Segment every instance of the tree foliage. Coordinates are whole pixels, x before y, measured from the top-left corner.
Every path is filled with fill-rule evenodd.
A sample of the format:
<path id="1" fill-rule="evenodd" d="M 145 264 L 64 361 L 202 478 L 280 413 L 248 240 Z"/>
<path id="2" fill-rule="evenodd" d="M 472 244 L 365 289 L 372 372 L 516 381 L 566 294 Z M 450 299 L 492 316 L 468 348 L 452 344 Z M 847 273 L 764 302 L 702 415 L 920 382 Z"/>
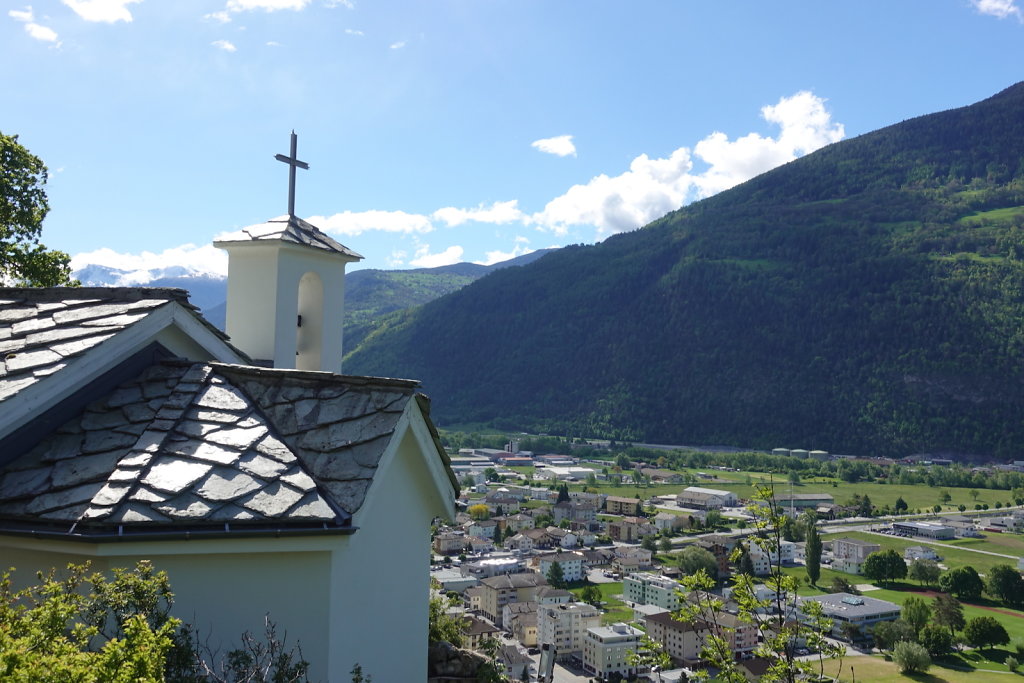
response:
<path id="1" fill-rule="evenodd" d="M 932 657 L 938 657 L 947 654 L 951 649 L 953 645 L 953 638 L 949 631 L 937 624 L 928 624 L 921 631 L 919 635 L 918 640 L 926 649 Z"/>
<path id="2" fill-rule="evenodd" d="M 883 621 L 875 624 L 871 629 L 872 635 L 876 646 L 882 650 L 892 650 L 897 643 L 904 641 L 915 641 L 915 630 L 913 626 L 903 619 L 898 619 L 891 621 Z"/>
<path id="3" fill-rule="evenodd" d="M 901 618 L 907 622 L 913 629 L 915 638 L 930 620 L 931 616 L 931 608 L 924 598 L 913 596 L 909 596 L 904 600 L 901 612 Z"/>
<path id="4" fill-rule="evenodd" d="M 926 648 L 920 644 L 910 641 L 902 641 L 894 647 L 892 655 L 893 661 L 899 665 L 901 674 L 925 673 L 931 665 L 931 658 Z"/>
<path id="5" fill-rule="evenodd" d="M 47 180 L 47 171 L 42 161 L 17 142 L 19 137 L 0 134 L 0 283 L 36 286 L 54 286 L 71 284 L 69 258 L 65 253 L 48 249 L 40 243 L 42 223 L 49 209 L 44 186 Z"/>
<path id="6" fill-rule="evenodd" d="M 942 574 L 939 580 L 940 587 L 944 592 L 949 593 L 962 600 L 977 600 L 981 595 L 984 588 L 984 582 L 972 566 L 960 566 L 952 569 Z"/>
<path id="7" fill-rule="evenodd" d="M 37 681 L 42 671 L 53 681 L 108 681 L 112 683 L 162 682 L 167 657 L 174 644 L 174 636 L 180 622 L 166 615 L 172 598 L 165 574 L 154 572 L 148 563 L 140 563 L 134 572 L 120 571 L 111 582 L 100 574 L 89 574 L 89 565 L 69 565 L 62 576 L 55 571 L 39 576 L 41 583 L 18 591 L 13 590 L 9 573 L 0 578 L 0 681 Z"/>
<path id="8" fill-rule="evenodd" d="M 936 595 L 932 603 L 933 621 L 935 624 L 948 629 L 951 636 L 957 631 L 964 629 L 966 622 L 963 612 L 963 607 L 957 599 L 948 593 L 941 593 Z"/>
<path id="9" fill-rule="evenodd" d="M 714 579 L 718 578 L 718 562 L 714 555 L 706 549 L 691 545 L 683 549 L 677 556 L 677 563 L 682 573 L 686 575 L 694 575 L 702 571 L 708 576 Z"/>
<path id="10" fill-rule="evenodd" d="M 887 584 L 897 579 L 905 578 L 907 574 L 907 566 L 897 550 L 889 549 L 873 552 L 866 558 L 862 568 L 863 574 L 872 580 Z"/>
<path id="11" fill-rule="evenodd" d="M 997 645 L 1009 644 L 1010 639 L 1006 630 L 995 618 L 987 616 L 979 616 L 969 620 L 963 630 L 964 639 L 970 645 L 977 648 L 991 648 Z"/>
<path id="12" fill-rule="evenodd" d="M 797 595 L 798 583 L 796 577 L 788 574 L 776 562 L 763 582 L 770 592 L 770 597 L 758 598 L 757 584 L 749 574 L 734 574 L 732 597 L 738 608 L 738 617 L 741 622 L 750 624 L 757 629 L 760 641 L 754 653 L 769 660 L 768 669 L 759 680 L 793 683 L 810 675 L 823 676 L 825 660 L 839 657 L 840 665 L 846 650 L 828 638 L 833 626 L 832 620 L 825 617 L 822 603 L 815 601 L 799 601 Z M 723 600 L 709 590 L 717 583 L 705 569 L 682 578 L 685 598 L 674 618 L 693 624 L 701 633 L 703 645 L 700 655 L 703 664 L 717 671 L 715 680 L 731 683 L 745 683 L 746 678 L 738 667 L 735 655 L 729 643 L 732 629 L 719 623 L 718 615 L 723 607 Z M 775 503 L 772 488 L 758 487 L 755 498 L 765 504 L 754 504 L 750 508 L 756 533 L 749 540 L 771 557 L 782 543 L 782 514 Z M 802 660 L 796 654 L 796 643 L 802 640 L 819 655 L 817 662 Z M 692 679 L 709 680 L 709 668 L 695 670 Z M 795 613 L 802 613 L 802 619 L 788 618 Z M 733 559 L 738 561 L 741 550 L 736 549 Z"/>
<path id="13" fill-rule="evenodd" d="M 910 579 L 918 581 L 925 586 L 935 585 L 940 577 L 941 571 L 937 564 L 934 560 L 918 558 L 913 560 L 909 566 L 907 575 Z"/>
<path id="14" fill-rule="evenodd" d="M 995 566 L 988 570 L 985 579 L 985 589 L 988 593 L 1008 606 L 1017 607 L 1024 603 L 1024 579 L 1016 568 L 1006 564 Z"/>
<path id="15" fill-rule="evenodd" d="M 811 585 L 816 586 L 821 574 L 822 541 L 815 525 L 810 523 L 807 528 L 806 536 L 805 555 L 805 564 L 807 576 L 810 581 Z"/>

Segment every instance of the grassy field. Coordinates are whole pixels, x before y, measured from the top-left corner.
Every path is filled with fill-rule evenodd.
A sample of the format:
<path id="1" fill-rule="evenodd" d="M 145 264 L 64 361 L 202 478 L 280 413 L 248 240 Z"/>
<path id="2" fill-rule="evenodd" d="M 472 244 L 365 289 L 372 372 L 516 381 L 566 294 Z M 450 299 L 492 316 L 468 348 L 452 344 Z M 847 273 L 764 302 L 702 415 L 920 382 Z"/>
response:
<path id="1" fill-rule="evenodd" d="M 985 532 L 985 538 L 963 538 L 950 541 L 941 541 L 942 545 L 947 545 L 953 547 L 986 551 L 1019 556 L 1024 556 L 1024 536 L 1010 533 L 997 533 Z"/>
<path id="2" fill-rule="evenodd" d="M 614 596 L 622 594 L 623 586 L 621 582 L 591 584 L 600 590 L 603 602 L 602 608 L 606 611 L 602 616 L 602 624 L 609 624 L 619 622 L 629 622 L 633 620 L 633 610 L 622 601 Z M 575 594 L 578 600 L 582 600 L 581 595 L 583 586 L 569 588 Z"/>
<path id="3" fill-rule="evenodd" d="M 945 545 L 935 550 L 944 558 L 940 563 L 948 567 L 963 566 L 973 566 L 979 573 L 984 574 L 993 567 L 1000 564 L 1008 564 L 1016 567 L 1016 559 L 1001 557 L 974 552 L 954 545 Z M 902 555 L 905 548 L 910 546 L 921 545 L 921 539 L 906 538 L 863 532 L 841 532 L 823 536 L 823 540 L 831 540 L 837 538 L 848 537 L 861 539 L 879 544 L 883 550 L 891 548 L 895 549 Z M 1004 549 L 997 552 L 1009 553 Z M 864 577 L 858 577 L 862 582 Z"/>
<path id="4" fill-rule="evenodd" d="M 908 683 L 912 681 L 919 683 L 1010 683 L 1014 680 L 1009 673 L 978 671 L 961 671 L 933 665 L 926 674 L 905 675 L 901 674 L 897 665 L 880 657 L 872 656 L 845 657 L 840 671 L 840 663 L 836 661 L 826 662 L 826 673 L 834 676 L 838 674 L 839 680 L 849 683 L 856 681 L 870 681 L 874 683 Z"/>

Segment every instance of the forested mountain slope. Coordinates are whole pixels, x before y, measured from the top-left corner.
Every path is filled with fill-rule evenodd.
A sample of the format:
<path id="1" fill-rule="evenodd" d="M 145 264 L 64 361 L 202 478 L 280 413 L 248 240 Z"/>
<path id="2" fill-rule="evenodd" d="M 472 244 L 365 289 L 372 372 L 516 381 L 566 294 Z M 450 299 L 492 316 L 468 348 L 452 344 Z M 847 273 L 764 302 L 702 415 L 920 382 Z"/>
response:
<path id="1" fill-rule="evenodd" d="M 434 398 L 434 417 L 441 424 L 487 422 L 506 428 L 665 442 L 822 448 L 836 452 L 901 455 L 921 451 L 1004 456 L 1024 454 L 1024 83 L 972 106 L 917 118 L 828 147 L 635 231 L 595 245 L 564 248 L 525 267 L 499 271 L 445 297 L 395 317 L 348 357 L 345 371 L 420 378 Z"/>

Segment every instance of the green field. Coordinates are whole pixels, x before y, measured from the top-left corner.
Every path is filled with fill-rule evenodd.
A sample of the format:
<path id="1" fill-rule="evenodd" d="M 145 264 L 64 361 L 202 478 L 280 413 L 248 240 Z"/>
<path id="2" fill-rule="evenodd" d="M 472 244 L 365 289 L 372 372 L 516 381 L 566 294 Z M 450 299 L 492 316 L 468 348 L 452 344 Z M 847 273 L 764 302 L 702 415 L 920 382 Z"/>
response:
<path id="1" fill-rule="evenodd" d="M 973 566 L 979 573 L 983 574 L 996 565 L 1005 564 L 1016 566 L 1016 559 L 1001 557 L 970 551 L 961 546 L 945 545 L 936 548 L 936 552 L 944 558 L 940 563 L 948 567 L 963 566 Z M 902 555 L 906 547 L 922 544 L 920 539 L 906 538 L 862 532 L 840 532 L 823 536 L 823 540 L 828 540 L 844 537 L 856 538 L 877 543 L 885 550 L 891 548 L 895 549 Z M 996 552 L 1010 553 L 1005 549 Z M 863 577 L 858 577 L 860 582 L 864 582 Z M 978 539 L 984 541 L 989 539 Z"/>
<path id="2" fill-rule="evenodd" d="M 602 607 L 605 611 L 602 617 L 602 624 L 607 624 L 632 621 L 634 614 L 632 609 L 626 606 L 624 602 L 614 596 L 622 594 L 623 586 L 622 582 L 612 582 L 610 583 L 600 583 L 592 584 L 600 590 L 603 602 Z M 583 586 L 570 588 L 578 600 L 582 600 L 581 595 Z"/>
<path id="3" fill-rule="evenodd" d="M 1011 502 L 1010 492 L 1005 490 L 952 487 L 935 488 L 922 485 L 883 484 L 872 482 L 849 483 L 832 478 L 808 477 L 792 487 L 794 493 L 829 493 L 838 504 L 848 504 L 855 494 L 868 496 L 876 508 L 893 505 L 901 496 L 912 511 L 919 509 L 929 513 L 934 505 L 941 504 L 944 512 L 957 512 L 960 504 L 973 511 L 975 504 L 988 504 L 992 510 L 997 502 L 1005 505 Z M 776 490 L 785 493 L 791 489 L 784 475 L 773 475 L 761 472 L 701 470 L 691 468 L 679 471 L 697 476 L 698 472 L 713 475 L 715 479 L 697 479 L 694 485 L 733 491 L 741 498 L 748 499 L 754 496 L 758 484 L 773 484 Z M 599 480 L 599 485 L 588 490 L 621 497 L 638 497 L 645 500 L 651 496 L 674 495 L 686 488 L 687 484 L 658 484 L 645 487 L 628 484 L 614 486 Z M 947 491 L 952 499 L 947 504 L 940 503 L 940 494 Z M 527 474 L 530 468 L 514 468 L 519 472 Z M 576 490 L 584 488 L 583 483 L 569 487 Z M 978 494 L 976 500 L 971 494 L 972 489 Z"/>
<path id="4" fill-rule="evenodd" d="M 826 673 L 834 676 L 838 673 L 839 680 L 848 683 L 855 681 L 870 681 L 874 683 L 909 683 L 913 681 L 917 683 L 1010 683 L 1014 680 L 1010 674 L 1002 672 L 972 671 L 960 671 L 933 665 L 926 674 L 905 675 L 900 673 L 897 665 L 879 656 L 858 656 L 845 658 L 842 662 L 842 668 L 838 671 L 840 664 L 834 661 L 826 663 Z"/>

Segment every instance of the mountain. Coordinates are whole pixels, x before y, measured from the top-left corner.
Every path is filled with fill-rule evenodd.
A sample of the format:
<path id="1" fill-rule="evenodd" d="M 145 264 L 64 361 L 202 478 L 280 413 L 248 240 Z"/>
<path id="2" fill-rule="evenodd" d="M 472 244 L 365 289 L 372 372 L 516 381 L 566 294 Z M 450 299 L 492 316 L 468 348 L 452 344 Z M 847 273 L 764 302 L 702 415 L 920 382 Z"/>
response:
<path id="1" fill-rule="evenodd" d="M 783 446 L 880 455 L 932 452 L 1006 457 L 1024 451 L 1024 83 L 972 106 L 921 117 L 829 146 L 711 198 L 680 209 L 646 227 L 591 246 L 566 247 L 524 267 L 499 271 L 419 308 L 397 314 L 346 358 L 346 372 L 420 378 L 433 398 L 433 418 L 441 425 L 488 424 L 499 428 L 668 443 L 717 443 L 760 448 Z"/>
<path id="2" fill-rule="evenodd" d="M 491 265 L 461 263 L 438 267 L 406 270 L 357 270 L 346 275 L 345 345 L 353 349 L 391 313 L 427 302 L 458 289 L 489 273 L 509 267 L 528 264 L 554 250 L 544 249 Z M 222 275 L 202 272 L 180 265 L 148 270 L 132 271 L 93 264 L 78 269 L 72 274 L 85 286 L 127 286 L 178 287 L 189 291 L 191 302 L 202 310 L 206 318 L 220 329 L 225 327 L 226 278 Z"/>

